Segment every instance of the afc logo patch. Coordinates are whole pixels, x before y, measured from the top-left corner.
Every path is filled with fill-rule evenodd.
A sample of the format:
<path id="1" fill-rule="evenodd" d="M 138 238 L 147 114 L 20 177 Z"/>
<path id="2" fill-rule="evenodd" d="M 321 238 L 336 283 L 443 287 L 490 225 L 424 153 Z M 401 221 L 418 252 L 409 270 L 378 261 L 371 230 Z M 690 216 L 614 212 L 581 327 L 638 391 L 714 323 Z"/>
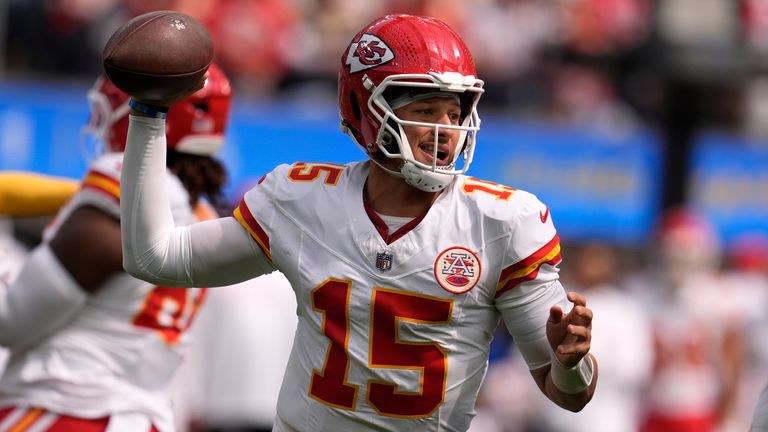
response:
<path id="1" fill-rule="evenodd" d="M 362 35 L 358 41 L 352 42 L 348 50 L 345 63 L 350 66 L 350 74 L 381 65 L 394 59 L 394 54 L 390 47 L 385 44 L 381 39 L 374 35 L 367 34 Z"/>
<path id="2" fill-rule="evenodd" d="M 437 258 L 434 265 L 434 272 L 436 279 L 442 288 L 449 292 L 456 294 L 462 294 L 467 292 L 476 286 L 480 279 L 481 271 L 481 264 L 479 259 L 475 253 L 467 248 L 456 246 L 443 251 Z"/>

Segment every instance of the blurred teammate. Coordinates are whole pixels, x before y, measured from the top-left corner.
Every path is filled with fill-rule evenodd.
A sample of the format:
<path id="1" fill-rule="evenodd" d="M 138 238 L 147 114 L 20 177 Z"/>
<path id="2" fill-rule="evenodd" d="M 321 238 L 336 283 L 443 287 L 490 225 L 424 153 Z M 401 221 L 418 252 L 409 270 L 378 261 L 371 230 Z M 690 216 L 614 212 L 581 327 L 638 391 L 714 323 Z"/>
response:
<path id="1" fill-rule="evenodd" d="M 753 432 L 768 432 L 768 368 L 768 347 L 765 343 L 765 336 L 768 332 L 768 318 L 765 313 L 764 305 L 768 304 L 768 233 L 752 232 L 738 237 L 732 242 L 729 255 L 729 289 L 735 292 L 742 301 L 742 307 L 745 324 L 746 351 L 748 360 L 742 378 L 741 388 L 742 392 L 738 411 L 732 416 L 740 421 L 741 430 L 750 430 L 747 425 L 750 421 Z"/>
<path id="2" fill-rule="evenodd" d="M 1 171 L 0 176 L 0 285 L 8 285 L 15 280 L 22 267 L 31 247 L 40 242 L 42 230 L 59 209 L 77 191 L 78 183 L 74 180 L 29 172 L 11 171 Z M 0 375 L 2 375 L 9 353 L 7 349 L 0 346 Z"/>
<path id="3" fill-rule="evenodd" d="M 612 245 L 596 241 L 582 243 L 574 251 L 571 274 L 574 286 L 590 297 L 590 305 L 597 317 L 593 322 L 594 334 L 591 351 L 601 359 L 601 386 L 588 406 L 577 414 L 545 407 L 538 424 L 547 424 L 550 431 L 575 432 L 637 432 L 645 389 L 652 373 L 654 350 L 650 315 L 637 298 L 622 287 L 617 279 L 621 273 L 618 252 Z M 627 329 L 631 329 L 633 337 L 627 337 Z"/>
<path id="4" fill-rule="evenodd" d="M 742 374 L 745 367 L 742 310 L 740 302 L 728 288 L 720 273 L 720 246 L 714 230 L 709 221 L 692 209 L 670 209 L 662 218 L 654 251 L 655 262 L 641 275 L 630 278 L 628 287 L 634 290 L 650 313 L 655 347 L 653 374 L 648 382 L 640 432 L 704 432 L 727 431 L 727 421 L 735 408 Z"/>
<path id="5" fill-rule="evenodd" d="M 590 399 L 597 381 L 596 362 L 589 351 L 592 313 L 582 295 L 565 292 L 558 279 L 560 244 L 547 207 L 529 193 L 464 175 L 471 162 L 480 121 L 475 107 L 483 90 L 466 44 L 445 24 L 432 18 L 399 15 L 380 18 L 360 31 L 342 55 L 339 79 L 339 99 L 343 129 L 364 149 L 371 160 L 343 165 L 324 163 L 300 163 L 279 166 L 246 194 L 232 216 L 176 228 L 170 223 L 168 193 L 155 186 L 163 180 L 165 122 L 162 110 L 173 101 L 134 101 L 121 189 L 122 201 L 124 266 L 134 275 L 149 281 L 184 286 L 221 286 L 279 270 L 289 279 L 297 299 L 298 327 L 279 399 L 275 431 L 408 431 L 467 430 L 472 419 L 478 390 L 485 374 L 491 335 L 502 317 L 542 392 L 561 407 L 578 412 Z"/>
<path id="6" fill-rule="evenodd" d="M 119 216 L 120 187 L 119 179 L 128 124 L 128 97 L 102 76 L 89 93 L 91 108 L 90 130 L 102 138 L 109 151 L 91 164 L 78 192 L 60 211 L 40 246 L 33 250 L 17 279 L 0 293 L 0 344 L 11 349 L 11 357 L 0 383 L 0 430 L 61 431 L 169 431 L 174 429 L 167 388 L 187 346 L 187 331 L 206 294 L 203 288 L 180 290 L 138 280 L 123 272 Z M 214 214 L 207 202 L 216 206 L 226 180 L 226 169 L 213 157 L 221 146 L 231 98 L 229 81 L 214 65 L 202 90 L 174 105 L 168 117 L 167 139 L 163 147 L 168 163 L 155 187 L 167 192 L 170 200 L 169 223 L 186 224 Z"/>
<path id="7" fill-rule="evenodd" d="M 284 275 L 276 272 L 220 289 L 208 290 L 205 306 L 196 317 L 192 332 L 193 342 L 175 379 L 173 402 L 180 431 L 211 432 L 267 432 L 272 430 L 281 382 L 287 364 L 296 327 L 296 300 Z"/>

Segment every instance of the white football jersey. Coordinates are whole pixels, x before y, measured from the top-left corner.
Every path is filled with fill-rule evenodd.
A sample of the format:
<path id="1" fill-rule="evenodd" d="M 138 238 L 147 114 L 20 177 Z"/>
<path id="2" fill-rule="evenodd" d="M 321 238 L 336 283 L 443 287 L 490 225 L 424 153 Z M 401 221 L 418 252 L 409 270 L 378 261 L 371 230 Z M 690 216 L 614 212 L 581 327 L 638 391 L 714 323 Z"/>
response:
<path id="1" fill-rule="evenodd" d="M 41 407 L 62 414 L 86 418 L 97 418 L 119 413 L 144 413 L 162 431 L 174 430 L 167 390 L 173 374 L 180 363 L 187 344 L 187 329 L 204 298 L 205 290 L 158 287 L 134 278 L 123 272 L 115 275 L 96 293 L 91 296 L 85 306 L 71 322 L 30 348 L 13 351 L 5 373 L 0 380 L 0 407 L 20 405 Z M 61 223 L 79 206 L 94 206 L 119 219 L 119 184 L 122 153 L 111 153 L 103 156 L 92 163 L 79 191 L 61 210 L 45 234 L 45 241 L 54 237 Z M 178 179 L 169 172 L 167 184 L 176 224 L 189 224 L 195 220 L 194 212 L 188 203 L 188 194 Z"/>
<path id="2" fill-rule="evenodd" d="M 279 166 L 246 194 L 234 214 L 259 245 L 267 260 L 287 277 L 296 293 L 299 322 L 278 405 L 276 431 L 344 431 L 384 430 L 393 431 L 465 431 L 470 425 L 479 388 L 485 374 L 492 334 L 502 316 L 531 369 L 549 364 L 550 350 L 544 332 L 550 306 L 557 304 L 570 309 L 555 266 L 560 262 L 560 244 L 547 207 L 530 193 L 461 175 L 444 190 L 427 213 L 390 234 L 381 217 L 365 205 L 363 194 L 369 161 L 345 165 L 306 163 Z"/>

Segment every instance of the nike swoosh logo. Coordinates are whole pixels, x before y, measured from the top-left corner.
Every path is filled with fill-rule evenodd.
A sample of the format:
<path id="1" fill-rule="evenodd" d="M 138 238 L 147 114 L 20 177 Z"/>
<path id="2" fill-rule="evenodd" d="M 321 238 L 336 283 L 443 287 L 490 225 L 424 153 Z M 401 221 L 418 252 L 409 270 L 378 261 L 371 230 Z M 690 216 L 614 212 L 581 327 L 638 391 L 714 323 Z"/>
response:
<path id="1" fill-rule="evenodd" d="M 546 223 L 547 220 L 549 216 L 549 208 L 547 207 L 545 207 L 545 209 L 542 213 L 540 210 L 540 219 L 542 223 Z"/>

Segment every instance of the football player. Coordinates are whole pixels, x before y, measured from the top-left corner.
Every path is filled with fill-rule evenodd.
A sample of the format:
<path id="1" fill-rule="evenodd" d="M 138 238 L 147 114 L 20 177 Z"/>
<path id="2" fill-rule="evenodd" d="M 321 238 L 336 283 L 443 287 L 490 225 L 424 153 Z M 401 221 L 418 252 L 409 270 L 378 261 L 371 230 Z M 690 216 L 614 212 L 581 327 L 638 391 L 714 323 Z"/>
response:
<path id="1" fill-rule="evenodd" d="M 542 392 L 559 406 L 578 412 L 590 399 L 597 383 L 597 362 L 589 352 L 592 314 L 581 294 L 565 291 L 558 279 L 561 246 L 548 208 L 528 192 L 466 176 L 475 148 L 480 122 L 476 107 L 484 88 L 464 41 L 442 21 L 427 17 L 388 14 L 360 30 L 342 55 L 339 85 L 341 126 L 369 156 L 365 161 L 347 164 L 301 162 L 277 167 L 243 197 L 232 216 L 176 228 L 170 222 L 169 194 L 156 186 L 164 179 L 165 127 L 163 112 L 172 100 L 134 100 L 121 191 L 124 266 L 131 274 L 151 282 L 179 286 L 221 286 L 280 269 L 291 283 L 297 301 L 298 327 L 278 403 L 275 431 L 413 431 L 467 431 L 473 416 L 476 398 L 487 367 L 490 337 L 502 318 Z"/>
<path id="2" fill-rule="evenodd" d="M 40 242 L 43 228 L 61 207 L 76 191 L 78 187 L 77 181 L 68 178 L 51 176 L 31 172 L 13 171 L 1 171 L 0 176 L 0 285 L 4 286 L 10 284 L 16 277 L 22 267 L 30 248 Z M 0 376 L 4 368 L 9 354 L 7 349 L 0 346 Z"/>
<path id="3" fill-rule="evenodd" d="M 73 198 L 65 204 L 45 232 L 42 244 L 32 251 L 17 279 L 9 286 L 0 287 L 0 344 L 10 349 L 11 356 L 0 382 L 0 430 L 81 431 L 173 431 L 174 425 L 168 393 L 170 382 L 188 344 L 188 329 L 206 294 L 203 288 L 180 290 L 136 279 L 123 271 L 120 235 L 120 172 L 128 127 L 129 97 L 104 77 L 100 77 L 88 95 L 92 113 L 88 129 L 102 139 L 108 151 L 93 161 Z M 230 83 L 221 70 L 213 65 L 201 90 L 174 104 L 169 116 L 162 152 L 167 153 L 167 165 L 154 187 L 164 190 L 169 198 L 169 224 L 185 224 L 214 215 L 213 206 L 218 205 L 226 179 L 226 168 L 214 157 L 222 145 L 231 99 Z"/>

